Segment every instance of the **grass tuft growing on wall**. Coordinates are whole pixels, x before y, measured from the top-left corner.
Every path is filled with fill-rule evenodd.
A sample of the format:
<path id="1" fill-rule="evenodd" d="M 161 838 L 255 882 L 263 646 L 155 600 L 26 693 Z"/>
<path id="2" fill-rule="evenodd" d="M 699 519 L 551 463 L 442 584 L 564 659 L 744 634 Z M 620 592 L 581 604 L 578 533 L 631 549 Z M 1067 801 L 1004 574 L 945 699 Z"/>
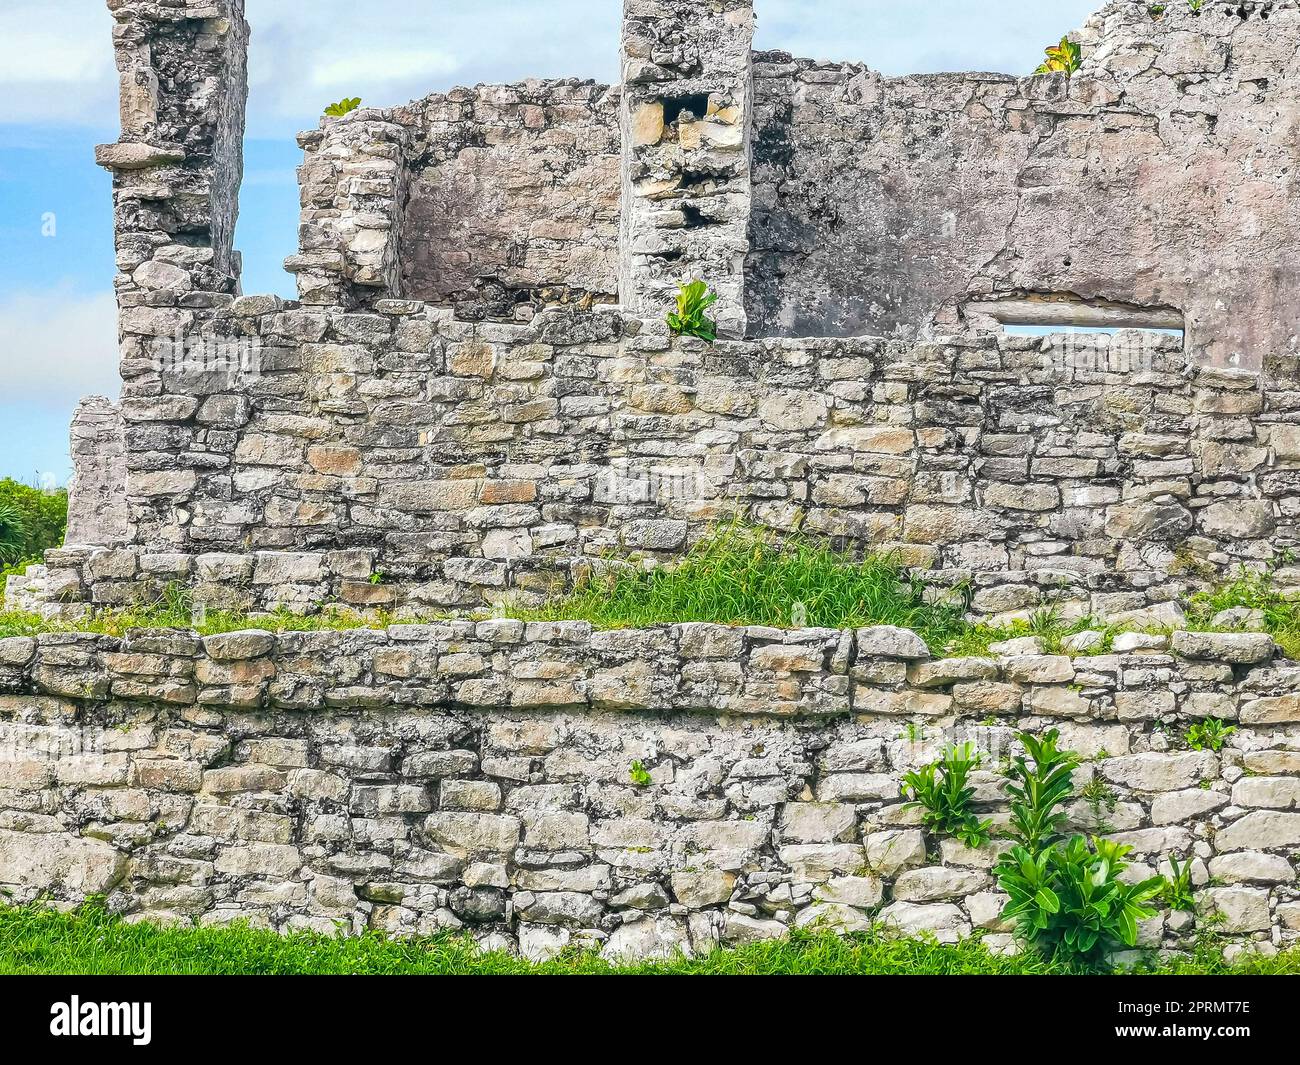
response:
<path id="1" fill-rule="evenodd" d="M 1265 632 L 1271 634 L 1288 658 L 1300 658 L 1300 599 L 1279 589 L 1270 571 L 1255 573 L 1243 569 L 1237 577 L 1210 590 L 1195 594 L 1190 598 L 1188 616 L 1189 629 L 1210 629 L 1213 615 L 1225 610 L 1240 608 L 1262 611 Z"/>
<path id="2" fill-rule="evenodd" d="M 173 584 L 154 603 L 120 609 L 99 611 L 89 618 L 77 621 L 55 621 L 36 614 L 17 612 L 0 612 L 0 638 L 34 635 L 45 632 L 89 632 L 118 637 L 133 629 L 167 629 L 194 630 L 202 636 L 256 628 L 276 632 L 342 630 L 361 628 L 383 629 L 396 621 L 389 612 L 360 613 L 338 608 L 329 608 L 313 614 L 296 613 L 286 608 L 255 614 L 215 610 L 195 612 L 188 591 Z"/>
<path id="3" fill-rule="evenodd" d="M 571 594 L 538 608 L 512 611 L 530 620 L 585 620 L 600 628 L 624 628 L 676 622 L 709 622 L 738 625 L 845 628 L 888 624 L 917 631 L 936 652 L 965 628 L 962 606 L 928 600 L 925 583 L 893 556 L 869 555 L 859 560 L 822 540 L 797 535 L 780 541 L 746 526 L 726 525 L 702 539 L 675 565 L 646 571 L 629 565 L 613 566 L 582 579 Z"/>
<path id="4" fill-rule="evenodd" d="M 924 940 L 891 938 L 874 933 L 841 938 L 825 932 L 794 931 L 788 940 L 762 942 L 698 958 L 615 965 L 593 954 L 572 951 L 537 966 L 503 953 L 481 953 L 469 938 L 447 934 L 424 939 L 390 940 L 375 934 L 336 938 L 306 933 L 283 934 L 236 925 L 222 928 L 160 927 L 146 922 L 128 923 L 91 904 L 68 914 L 39 906 L 0 909 L 0 975 L 72 974 L 101 975 L 371 974 L 376 975 L 638 974 L 729 975 L 1069 975 L 1086 971 L 1028 953 L 1014 956 L 993 955 L 974 938 L 951 947 Z M 1300 952 L 1255 959 L 1236 969 L 1225 965 L 1215 944 L 1209 940 L 1192 955 L 1145 967 L 1145 971 L 1172 974 L 1300 975 Z"/>

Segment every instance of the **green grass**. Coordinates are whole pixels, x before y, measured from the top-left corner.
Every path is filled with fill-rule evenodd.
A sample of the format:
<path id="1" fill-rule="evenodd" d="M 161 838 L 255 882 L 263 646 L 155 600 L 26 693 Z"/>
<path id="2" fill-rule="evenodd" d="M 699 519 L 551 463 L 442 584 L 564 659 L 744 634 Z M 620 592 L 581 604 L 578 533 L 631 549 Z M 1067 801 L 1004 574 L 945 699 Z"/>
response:
<path id="1" fill-rule="evenodd" d="M 480 953 L 466 936 L 442 935 L 426 939 L 390 940 L 373 934 L 350 938 L 301 933 L 286 935 L 239 926 L 220 928 L 160 927 L 147 923 L 127 923 L 90 904 L 70 914 L 39 906 L 0 909 L 0 975 L 69 974 L 102 975 L 169 974 L 444 974 L 448 975 L 587 974 L 778 975 L 787 974 L 968 975 L 1067 975 L 1083 971 L 1030 954 L 1008 957 L 990 954 L 974 939 L 949 948 L 927 941 L 866 934 L 842 938 L 826 933 L 795 932 L 788 940 L 759 943 L 698 958 L 615 966 L 590 953 L 570 952 L 536 966 L 502 953 Z M 1193 954 L 1144 971 L 1183 975 L 1206 974 L 1300 975 L 1300 952 L 1256 959 L 1238 969 L 1225 966 L 1215 945 L 1209 940 Z"/>
<path id="2" fill-rule="evenodd" d="M 383 629 L 397 620 L 389 611 L 378 611 L 365 614 L 332 606 L 313 614 L 296 613 L 283 607 L 271 612 L 252 614 L 208 609 L 195 616 L 188 591 L 172 584 L 156 602 L 136 607 L 99 611 L 89 618 L 77 621 L 54 621 L 35 614 L 16 612 L 0 612 L 0 638 L 34 635 L 45 632 L 89 632 L 119 637 L 134 629 L 185 629 L 208 635 L 257 628 L 276 632 L 342 630 L 361 628 Z"/>
<path id="3" fill-rule="evenodd" d="M 1210 620 L 1220 611 L 1237 608 L 1257 609 L 1263 613 L 1265 631 L 1271 634 L 1288 658 L 1300 658 L 1300 599 L 1283 594 L 1276 586 L 1271 572 L 1254 573 L 1243 569 L 1236 578 L 1207 591 L 1195 594 L 1189 599 L 1188 628 L 1210 629 Z"/>
<path id="4" fill-rule="evenodd" d="M 585 620 L 600 628 L 641 627 L 658 623 L 693 622 L 790 627 L 850 628 L 889 624 L 915 630 L 936 653 L 967 627 L 959 604 L 928 602 L 925 583 L 892 555 L 869 555 L 859 560 L 821 540 L 795 535 L 781 542 L 743 525 L 726 525 L 701 540 L 675 565 L 647 570 L 628 564 L 614 564 L 581 580 L 571 594 L 538 608 L 510 610 L 513 615 L 531 620 Z"/>

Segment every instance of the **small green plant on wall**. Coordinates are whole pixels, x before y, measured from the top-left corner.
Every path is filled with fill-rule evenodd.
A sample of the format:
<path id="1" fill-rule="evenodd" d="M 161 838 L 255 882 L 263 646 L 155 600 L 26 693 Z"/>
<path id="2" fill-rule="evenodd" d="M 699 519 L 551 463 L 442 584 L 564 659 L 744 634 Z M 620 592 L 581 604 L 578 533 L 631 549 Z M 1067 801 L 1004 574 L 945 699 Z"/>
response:
<path id="1" fill-rule="evenodd" d="M 1172 911 L 1194 911 L 1194 898 L 1191 874 L 1191 860 L 1190 856 L 1180 864 L 1176 856 L 1171 853 L 1168 859 L 1172 875 L 1166 879 L 1161 892 L 1161 899 Z"/>
<path id="2" fill-rule="evenodd" d="M 974 744 L 970 742 L 948 748 L 940 760 L 904 775 L 902 786 L 903 796 L 909 799 L 904 808 L 922 808 L 923 822 L 929 830 L 953 836 L 970 848 L 979 848 L 989 841 L 992 819 L 980 820 L 973 811 L 974 789 L 968 785 L 969 774 L 980 765 L 980 756 Z"/>
<path id="3" fill-rule="evenodd" d="M 1237 731 L 1236 726 L 1226 725 L 1221 719 L 1209 718 L 1189 726 L 1183 737 L 1190 749 L 1197 751 L 1209 750 L 1217 753 L 1221 750 L 1228 737 Z"/>
<path id="4" fill-rule="evenodd" d="M 1035 70 L 1035 74 L 1062 73 L 1069 77 L 1080 69 L 1082 57 L 1081 46 L 1064 36 L 1058 44 L 1045 49 L 1046 60 Z"/>
<path id="5" fill-rule="evenodd" d="M 324 111 L 325 115 L 331 117 L 341 117 L 359 108 L 361 104 L 361 98 L 345 98 L 340 101 L 326 107 Z"/>
<path id="6" fill-rule="evenodd" d="M 1157 876 L 1131 884 L 1120 877 L 1130 866 L 1126 859 L 1132 848 L 1110 840 L 1073 835 L 1067 839 L 1060 833 L 1067 819 L 1063 806 L 1073 792 L 1073 772 L 1080 762 L 1076 754 L 1058 749 L 1059 732 L 1053 728 L 1039 738 L 1025 731 L 1016 735 L 1027 753 L 1012 760 L 1007 790 L 1011 797 L 1011 835 L 1016 845 L 1000 859 L 993 872 L 1009 898 L 1001 916 L 1016 923 L 1017 936 L 1046 955 L 1091 961 L 1110 948 L 1136 945 L 1139 922 L 1155 915 L 1155 908 L 1147 904 L 1167 889 L 1165 878 Z"/>
<path id="7" fill-rule="evenodd" d="M 644 765 L 642 761 L 636 760 L 631 763 L 629 770 L 629 777 L 632 784 L 642 788 L 650 786 L 652 779 L 651 775 Z"/>
<path id="8" fill-rule="evenodd" d="M 667 322 L 674 335 L 692 336 L 713 343 L 716 339 L 716 322 L 704 313 L 719 298 L 699 279 L 681 283 L 676 299 L 676 310 L 667 314 Z"/>

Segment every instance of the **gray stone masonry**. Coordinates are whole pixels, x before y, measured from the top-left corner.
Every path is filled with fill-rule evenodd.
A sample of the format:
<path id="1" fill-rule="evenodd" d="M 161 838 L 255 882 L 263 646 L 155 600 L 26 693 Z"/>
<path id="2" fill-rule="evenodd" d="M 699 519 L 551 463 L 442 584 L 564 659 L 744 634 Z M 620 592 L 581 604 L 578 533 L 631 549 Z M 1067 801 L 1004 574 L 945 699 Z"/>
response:
<path id="1" fill-rule="evenodd" d="M 944 743 L 971 738 L 988 754 L 975 779 L 978 807 L 1005 823 L 1000 760 L 1014 751 L 1013 729 L 1061 729 L 1063 745 L 1086 758 L 1075 786 L 1097 780 L 1099 799 L 1070 804 L 1071 827 L 1131 844 L 1140 874 L 1190 859 L 1199 915 L 1163 912 L 1142 927 L 1143 947 L 1182 946 L 1212 914 L 1233 956 L 1294 946 L 1300 938 L 1300 900 L 1294 863 L 1300 841 L 1300 668 L 1275 660 L 1268 636 L 1202 636 L 1179 656 L 1155 652 L 1070 659 L 1016 647 L 1001 657 L 932 661 L 913 633 L 888 627 L 845 632 L 686 625 L 597 633 L 584 624 L 497 620 L 344 632 L 195 634 L 138 630 L 121 639 L 66 633 L 0 641 L 0 885 L 22 902 L 43 894 L 68 904 L 98 893 L 129 918 L 218 924 L 241 918 L 269 928 L 423 933 L 455 928 L 536 959 L 572 943 L 635 958 L 749 942 L 815 924 L 856 931 L 877 922 L 950 942 L 980 929 L 995 950 L 1013 949 L 990 868 L 1004 843 L 973 850 L 926 832 L 898 795 L 902 773 L 937 757 Z M 1221 752 L 1189 750 L 1179 739 L 1188 722 L 1210 715 L 1238 726 Z M 640 761 L 651 782 L 634 785 L 631 764 Z"/>
<path id="2" fill-rule="evenodd" d="M 622 305 L 631 313 L 649 317 L 671 302 L 679 280 L 692 277 L 707 281 L 720 298 L 714 312 L 724 335 L 746 335 L 743 287 L 750 205 L 750 130 L 753 93 L 751 62 L 754 16 L 752 0 L 728 0 L 703 6 L 686 0 L 624 0 L 622 43 L 623 198 L 620 289 Z"/>
<path id="3" fill-rule="evenodd" d="M 818 62 L 762 52 L 754 60 L 753 201 L 745 294 L 750 327 L 755 334 L 928 336 L 978 325 L 980 299 L 1024 295 L 1129 305 L 1147 325 L 1186 323 L 1189 353 L 1198 361 L 1256 369 L 1272 357 L 1296 353 L 1299 276 L 1285 236 L 1300 226 L 1300 205 L 1293 183 L 1300 112 L 1300 10 L 1295 3 L 1207 4 L 1197 13 L 1183 0 L 1166 3 L 1156 17 L 1148 0 L 1115 0 L 1072 36 L 1083 45 L 1084 67 L 1073 77 L 957 73 L 887 78 L 861 64 Z M 1066 304 L 1056 320 L 1069 323 L 1074 311 Z"/>
<path id="4" fill-rule="evenodd" d="M 674 342 L 660 323 L 551 307 L 527 324 L 467 323 L 421 304 L 381 300 L 373 312 L 347 314 L 248 297 L 209 318 L 203 330 L 220 347 L 248 344 L 258 357 L 256 374 L 156 367 L 172 341 L 143 334 L 127 336 L 140 355 L 122 364 L 130 552 L 159 559 L 146 568 L 125 560 L 62 577 L 50 589 L 54 601 L 112 604 L 157 591 L 133 583 L 139 571 L 166 580 L 193 574 L 249 607 L 340 599 L 356 604 L 457 609 L 554 593 L 613 551 L 670 561 L 716 521 L 735 517 L 780 531 L 796 528 L 900 556 L 944 583 L 972 580 L 980 614 L 1013 615 L 1055 597 L 1067 613 L 1110 615 L 1156 606 L 1237 567 L 1280 563 L 1300 542 L 1300 404 L 1291 366 L 1268 375 L 1190 366 L 1171 337 L 950 338 L 929 343 L 854 341 Z M 50 569 L 81 569 L 85 551 L 51 552 Z M 286 556 L 263 567 L 258 551 Z M 1283 565 L 1283 585 L 1300 583 Z"/>
<path id="5" fill-rule="evenodd" d="M 69 507 L 65 542 L 69 544 L 114 545 L 126 542 L 128 535 L 127 515 L 125 502 L 126 466 L 121 412 L 113 402 L 102 396 L 91 396 L 82 400 L 74 415 L 70 433 L 71 453 L 75 471 L 74 480 L 69 486 Z"/>
<path id="6" fill-rule="evenodd" d="M 1067 619 L 1090 615 L 1133 628 L 1100 657 L 1049 655 L 1031 638 L 986 659 L 932 662 L 915 633 L 680 626 L 594 634 L 586 624 L 464 620 L 316 633 L 58 633 L 0 641 L 0 886 L 21 900 L 102 895 L 131 918 L 408 933 L 458 927 L 536 959 L 574 942 L 635 958 L 761 939 L 817 922 L 854 930 L 876 921 L 950 941 L 982 929 L 995 949 L 1012 949 L 991 873 L 997 845 L 975 852 L 926 834 L 898 797 L 900 775 L 963 737 L 989 751 L 976 799 L 999 824 L 1006 820 L 998 765 L 1018 728 L 1058 727 L 1086 762 L 1071 824 L 1130 843 L 1144 872 L 1190 856 L 1200 915 L 1162 913 L 1141 931 L 1144 946 L 1179 947 L 1212 915 L 1235 957 L 1300 941 L 1300 671 L 1260 632 L 1186 633 L 1181 598 L 1245 565 L 1300 590 L 1300 391 L 1296 344 L 1297 2 L 1185 5 L 1113 0 L 1078 33 L 1085 65 L 1073 78 L 965 74 L 888 80 L 863 67 L 752 53 L 753 7 L 747 0 L 625 0 L 620 87 L 564 80 L 452 90 L 397 108 L 368 108 L 305 133 L 297 301 L 241 295 L 234 247 L 249 35 L 241 0 L 109 0 L 122 85 L 122 139 L 96 153 L 114 175 L 122 402 L 84 406 L 74 426 L 73 539 L 6 587 L 6 605 L 69 619 L 187 589 L 197 608 L 468 612 L 555 595 L 617 554 L 669 563 L 723 519 L 827 535 L 851 551 L 893 551 L 944 589 L 969 585 L 971 613 L 1003 623 L 1050 603 Z M 715 346 L 668 336 L 669 283 L 687 275 L 713 285 L 726 338 Z M 1187 325 L 1189 342 L 1149 335 L 1025 338 L 996 333 L 996 320 Z M 1180 741 L 1187 722 L 1210 716 L 1237 725 L 1222 752 L 1190 751 Z M 1238 611 L 1220 625 L 1250 631 L 1259 619 Z"/>

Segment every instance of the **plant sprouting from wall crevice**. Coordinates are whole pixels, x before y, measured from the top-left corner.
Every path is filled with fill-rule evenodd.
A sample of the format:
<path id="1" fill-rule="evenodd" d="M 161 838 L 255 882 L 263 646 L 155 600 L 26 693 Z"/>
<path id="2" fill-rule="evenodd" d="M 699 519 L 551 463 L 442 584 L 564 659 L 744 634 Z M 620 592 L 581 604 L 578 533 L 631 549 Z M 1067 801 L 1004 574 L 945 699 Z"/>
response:
<path id="1" fill-rule="evenodd" d="M 1082 50 L 1080 45 L 1063 36 L 1059 43 L 1045 49 L 1046 60 L 1035 70 L 1035 74 L 1064 73 L 1068 78 L 1080 69 L 1082 58 Z"/>
<path id="2" fill-rule="evenodd" d="M 940 760 L 905 774 L 902 785 L 903 796 L 909 799 L 904 808 L 919 808 L 923 810 L 923 822 L 927 829 L 955 837 L 968 847 L 979 848 L 988 841 L 993 823 L 991 819 L 980 820 L 973 810 L 974 790 L 968 783 L 970 773 L 980 765 L 981 757 L 973 742 L 948 747 Z"/>
<path id="3" fill-rule="evenodd" d="M 710 343 L 716 342 L 717 330 L 716 322 L 705 314 L 706 310 L 718 300 L 717 294 L 710 291 L 706 283 L 700 279 L 681 282 L 676 298 L 676 310 L 667 314 L 667 322 L 674 335 L 695 337 Z"/>
<path id="4" fill-rule="evenodd" d="M 361 104 L 361 98 L 344 98 L 338 102 L 331 104 L 324 109 L 324 115 L 330 117 L 341 117 L 359 108 Z"/>

